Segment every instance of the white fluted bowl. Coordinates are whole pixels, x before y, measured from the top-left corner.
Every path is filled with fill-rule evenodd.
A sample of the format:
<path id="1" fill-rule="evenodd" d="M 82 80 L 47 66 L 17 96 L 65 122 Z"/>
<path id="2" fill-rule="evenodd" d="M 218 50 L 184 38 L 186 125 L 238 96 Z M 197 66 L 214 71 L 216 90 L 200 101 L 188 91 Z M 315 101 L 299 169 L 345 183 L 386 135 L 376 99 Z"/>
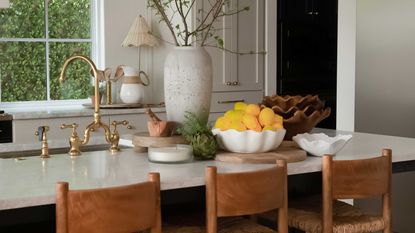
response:
<path id="1" fill-rule="evenodd" d="M 285 129 L 279 129 L 276 131 L 267 130 L 263 132 L 257 132 L 252 130 L 238 131 L 233 129 L 222 131 L 216 128 L 211 131 L 216 135 L 216 139 L 220 147 L 228 151 L 240 153 L 259 153 L 271 151 L 276 149 L 281 143 L 285 135 L 286 131 Z"/>
<path id="2" fill-rule="evenodd" d="M 348 141 L 352 138 L 352 135 L 343 135 L 339 134 L 334 137 L 330 137 L 323 133 L 313 134 L 305 133 L 303 134 L 298 134 L 292 138 L 302 149 L 313 155 L 318 156 L 322 156 L 326 154 L 334 155 L 343 148 Z"/>

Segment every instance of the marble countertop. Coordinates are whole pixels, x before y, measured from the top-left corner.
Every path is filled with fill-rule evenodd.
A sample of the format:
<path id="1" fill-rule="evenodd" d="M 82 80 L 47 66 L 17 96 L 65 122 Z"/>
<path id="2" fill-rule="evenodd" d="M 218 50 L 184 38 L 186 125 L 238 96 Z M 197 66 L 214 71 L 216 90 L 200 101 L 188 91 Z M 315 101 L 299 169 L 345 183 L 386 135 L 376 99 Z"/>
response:
<path id="1" fill-rule="evenodd" d="M 272 166 L 268 164 L 237 164 L 213 161 L 197 161 L 181 164 L 159 164 L 148 162 L 146 153 L 137 153 L 131 148 L 116 154 L 112 154 L 106 151 L 84 152 L 80 157 L 72 158 L 65 154 L 54 155 L 51 159 L 43 160 L 37 157 L 29 157 L 24 160 L 8 159 L 0 159 L 0 210 L 51 204 L 54 203 L 55 185 L 57 181 L 68 181 L 72 189 L 83 189 L 118 186 L 145 181 L 148 172 L 159 172 L 161 176 L 161 189 L 165 190 L 199 186 L 204 185 L 204 170 L 206 166 L 217 166 L 220 172 L 230 172 L 251 171 Z M 398 162 L 415 160 L 415 139 L 371 134 L 346 132 L 330 130 L 316 129 L 315 132 L 324 132 L 330 135 L 341 133 L 353 134 L 353 138 L 348 143 L 334 158 L 339 160 L 368 158 L 380 155 L 381 148 L 391 148 L 393 152 L 393 161 Z M 309 173 L 321 171 L 321 158 L 309 156 L 305 161 L 288 164 L 288 171 L 289 175 Z"/>

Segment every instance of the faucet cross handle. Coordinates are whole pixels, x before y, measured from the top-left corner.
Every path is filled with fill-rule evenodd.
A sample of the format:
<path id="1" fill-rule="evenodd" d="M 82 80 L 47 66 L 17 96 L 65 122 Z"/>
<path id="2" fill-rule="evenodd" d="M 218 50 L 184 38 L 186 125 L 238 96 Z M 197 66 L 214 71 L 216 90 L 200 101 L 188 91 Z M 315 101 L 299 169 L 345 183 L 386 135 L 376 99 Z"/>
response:
<path id="1" fill-rule="evenodd" d="M 60 128 L 63 129 L 71 128 L 72 129 L 72 133 L 70 139 L 70 150 L 68 153 L 72 156 L 76 156 L 80 155 L 81 151 L 80 150 L 80 146 L 81 142 L 76 131 L 76 130 L 79 125 L 75 123 L 71 124 L 61 124 Z"/>
<path id="2" fill-rule="evenodd" d="M 72 133 L 76 133 L 76 129 L 77 129 L 79 125 L 75 123 L 71 123 L 73 124 L 61 124 L 60 128 L 63 129 L 72 128 Z"/>
<path id="3" fill-rule="evenodd" d="M 117 130 L 117 125 L 127 125 L 130 123 L 126 120 L 122 120 L 124 121 L 113 121 L 110 125 L 114 127 L 112 132 L 111 132 L 109 136 L 109 140 L 108 140 L 111 144 L 110 151 L 114 153 L 115 152 L 120 151 L 119 144 L 119 142 L 120 138 L 119 133 Z"/>
<path id="4" fill-rule="evenodd" d="M 117 130 L 117 125 L 124 125 L 124 126 L 129 124 L 130 123 L 126 120 L 122 120 L 124 121 L 114 121 L 110 124 L 114 127 L 114 132 L 118 131 Z"/>

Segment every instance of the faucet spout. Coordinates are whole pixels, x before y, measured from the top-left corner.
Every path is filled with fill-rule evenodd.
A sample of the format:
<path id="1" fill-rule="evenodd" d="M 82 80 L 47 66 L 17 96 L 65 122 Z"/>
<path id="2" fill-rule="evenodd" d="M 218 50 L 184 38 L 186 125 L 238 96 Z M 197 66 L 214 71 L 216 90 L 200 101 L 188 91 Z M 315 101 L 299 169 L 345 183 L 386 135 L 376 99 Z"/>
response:
<path id="1" fill-rule="evenodd" d="M 95 87 L 94 91 L 95 95 L 94 114 L 95 112 L 94 117 L 99 116 L 100 103 L 99 102 L 99 81 L 98 70 L 94 62 L 89 58 L 85 56 L 81 55 L 74 55 L 65 61 L 62 70 L 60 74 L 59 80 L 62 84 L 65 80 L 65 74 L 68 67 L 72 62 L 79 59 L 84 61 L 90 66 L 92 73 L 92 74 L 95 79 Z"/>

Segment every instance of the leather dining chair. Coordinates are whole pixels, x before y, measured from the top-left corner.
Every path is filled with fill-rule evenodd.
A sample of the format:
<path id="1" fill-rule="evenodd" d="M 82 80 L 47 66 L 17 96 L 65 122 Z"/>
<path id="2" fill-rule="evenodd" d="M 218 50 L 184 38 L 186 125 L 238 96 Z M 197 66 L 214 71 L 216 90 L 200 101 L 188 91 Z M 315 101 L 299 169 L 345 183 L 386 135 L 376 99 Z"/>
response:
<path id="1" fill-rule="evenodd" d="M 392 160 L 392 150 L 383 148 L 381 157 L 357 160 L 333 160 L 333 156 L 325 155 L 322 162 L 322 180 L 323 182 L 322 197 L 318 197 L 306 198 L 298 200 L 290 200 L 290 204 L 288 214 L 288 220 L 289 226 L 310 233 L 336 233 L 345 232 L 349 233 L 372 232 L 382 231 L 385 233 L 391 233 L 391 182 Z M 359 199 L 376 197 L 377 196 L 382 197 L 382 214 L 379 215 L 366 213 L 355 207 L 337 199 Z"/>
<path id="2" fill-rule="evenodd" d="M 276 209 L 278 209 L 279 216 L 274 220 L 277 224 L 279 233 L 288 233 L 287 218 L 287 165 L 285 160 L 278 160 L 276 166 L 271 168 L 250 172 L 228 173 L 218 173 L 216 167 L 207 167 L 205 172 L 206 190 L 206 226 L 175 226 L 170 225 L 165 232 L 170 233 L 196 233 L 200 232 L 215 233 L 237 233 L 270 233 L 276 231 L 256 223 L 253 219 L 246 218 L 247 215 L 253 215 Z"/>
<path id="3" fill-rule="evenodd" d="M 159 173 L 149 173 L 148 177 L 148 181 L 135 184 L 117 187 L 104 188 L 85 190 L 69 190 L 69 183 L 63 182 L 56 183 L 56 233 L 92 233 L 96 232 L 105 233 L 120 233 L 141 232 L 139 231 L 150 229 L 152 233 L 161 233 L 160 194 L 160 178 Z"/>

